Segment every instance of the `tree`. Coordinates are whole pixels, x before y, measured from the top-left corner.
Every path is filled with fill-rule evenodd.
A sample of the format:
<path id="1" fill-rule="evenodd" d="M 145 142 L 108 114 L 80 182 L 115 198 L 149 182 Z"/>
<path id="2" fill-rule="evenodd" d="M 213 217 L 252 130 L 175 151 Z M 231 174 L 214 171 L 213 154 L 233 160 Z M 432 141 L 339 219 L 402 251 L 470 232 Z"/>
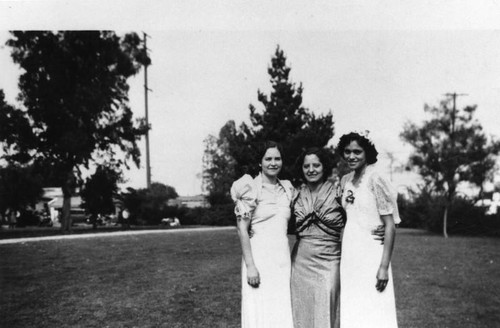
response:
<path id="1" fill-rule="evenodd" d="M 6 44 L 12 48 L 12 58 L 24 71 L 19 80 L 19 99 L 25 108 L 19 109 L 3 104 L 0 115 L 3 124 L 0 130 L 0 140 L 4 142 L 5 157 L 9 162 L 32 163 L 39 167 L 52 168 L 57 181 L 62 187 L 64 198 L 63 204 L 62 229 L 67 231 L 71 228 L 70 205 L 71 197 L 81 177 L 80 169 L 98 161 L 114 161 L 120 168 L 131 159 L 138 165 L 141 155 L 136 141 L 148 130 L 141 118 L 134 123 L 131 110 L 128 106 L 128 88 L 127 79 L 138 72 L 142 64 L 149 65 L 150 61 L 142 47 L 140 38 L 134 33 L 120 37 L 111 31 L 31 31 L 27 32 L 15 31 Z"/>
<path id="2" fill-rule="evenodd" d="M 174 199 L 178 197 L 178 195 L 174 187 L 160 183 L 154 181 L 149 189 L 146 189 L 146 193 L 147 205 L 152 208 L 159 208 L 167 204 L 168 199 Z"/>
<path id="3" fill-rule="evenodd" d="M 414 147 L 414 152 L 410 158 L 410 165 L 416 167 L 426 183 L 433 191 L 445 197 L 446 201 L 443 218 L 443 235 L 447 238 L 447 220 L 451 205 L 459 183 L 465 181 L 481 186 L 485 181 L 488 172 L 495 167 L 495 155 L 500 151 L 500 142 L 493 140 L 489 140 L 485 134 L 481 125 L 474 116 L 477 106 L 468 106 L 461 110 L 456 111 L 454 103 L 450 109 L 450 98 L 441 101 L 438 107 L 424 105 L 424 110 L 431 117 L 420 125 L 410 122 L 405 124 L 401 137 L 405 141 Z"/>
<path id="4" fill-rule="evenodd" d="M 228 194 L 235 175 L 235 162 L 230 154 L 229 149 L 231 139 L 236 133 L 235 121 L 230 120 L 222 127 L 218 138 L 214 136 L 210 135 L 204 140 L 205 148 L 203 159 L 204 166 L 203 185 L 204 191 L 208 193 L 208 200 L 211 205 L 224 204 L 231 201 Z"/>
<path id="5" fill-rule="evenodd" d="M 287 66 L 285 52 L 278 46 L 268 68 L 272 90 L 269 95 L 257 90 L 257 98 L 262 106 L 262 110 L 258 110 L 254 105 L 249 104 L 250 116 L 250 125 L 243 122 L 237 130 L 234 126 L 234 122 L 229 121 L 222 129 L 216 142 L 212 140 L 209 147 L 205 146 L 207 151 L 213 153 L 215 143 L 218 155 L 214 157 L 212 161 L 204 164 L 204 173 L 208 185 L 216 185 L 219 181 L 214 173 L 214 166 L 220 172 L 227 174 L 224 180 L 231 181 L 245 173 L 256 173 L 259 169 L 258 165 L 257 150 L 259 145 L 266 140 L 273 140 L 282 144 L 283 148 L 283 167 L 281 173 L 282 178 L 296 180 L 294 172 L 295 160 L 305 148 L 314 146 L 325 147 L 334 134 L 334 125 L 331 112 L 325 115 L 317 116 L 302 105 L 302 98 L 303 88 L 301 82 L 298 86 L 289 80 L 291 68 Z M 229 188 L 225 186 L 226 199 L 229 199 Z M 235 170 L 223 170 L 232 167 L 233 165 Z"/>
<path id="6" fill-rule="evenodd" d="M 136 221 L 147 221 L 151 224 L 156 224 L 160 223 L 162 216 L 167 210 L 168 204 L 168 200 L 177 198 L 178 195 L 174 187 L 153 181 L 149 189 L 138 189 L 128 188 L 127 192 L 121 195 L 124 207 L 129 210 L 132 219 Z"/>
<path id="7" fill-rule="evenodd" d="M 109 166 L 99 165 L 93 175 L 87 178 L 80 193 L 83 202 L 82 206 L 91 216 L 94 221 L 93 224 L 95 229 L 97 216 L 100 214 L 111 214 L 115 212 L 115 206 L 114 199 L 116 199 L 118 192 L 118 182 L 122 181 L 122 174 L 114 168 Z"/>
<path id="8" fill-rule="evenodd" d="M 29 205 L 33 205 L 43 196 L 43 190 L 41 182 L 41 177 L 35 173 L 32 167 L 25 167 L 10 165 L 9 166 L 0 168 L 0 214 L 4 216 L 7 210 L 16 211 L 20 211 L 24 209 Z"/>

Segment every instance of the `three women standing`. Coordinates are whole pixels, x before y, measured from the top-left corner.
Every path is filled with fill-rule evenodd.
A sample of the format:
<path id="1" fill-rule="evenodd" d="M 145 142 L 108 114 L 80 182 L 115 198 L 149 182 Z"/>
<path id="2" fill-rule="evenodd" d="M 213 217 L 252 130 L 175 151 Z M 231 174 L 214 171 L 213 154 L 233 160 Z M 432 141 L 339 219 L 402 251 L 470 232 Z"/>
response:
<path id="1" fill-rule="evenodd" d="M 331 175 L 332 167 L 325 151 L 319 148 L 310 148 L 298 160 L 298 165 L 301 177 L 304 182 L 298 192 L 294 207 L 294 212 L 296 219 L 296 229 L 297 239 L 292 254 L 292 275 L 291 279 L 292 305 L 295 328 L 330 328 L 336 326 L 340 286 L 339 269 L 341 253 L 341 234 L 344 224 L 343 210 L 336 198 L 336 186 L 326 179 Z"/>
<path id="2" fill-rule="evenodd" d="M 397 209 L 395 194 L 389 183 L 375 172 L 370 164 L 375 163 L 377 153 L 372 143 L 360 134 L 352 133 L 342 137 L 339 143 L 338 150 L 353 171 L 342 178 L 342 208 L 336 198 L 336 188 L 327 180 L 332 170 L 324 150 L 315 148 L 307 150 L 299 160 L 302 177 L 305 183 L 298 192 L 294 206 L 294 213 L 296 217 L 297 241 L 292 254 L 293 265 L 291 265 L 287 234 L 287 227 L 294 190 L 290 182 L 276 178 L 282 167 L 282 151 L 277 143 L 267 142 L 261 154 L 261 173 L 254 179 L 247 175 L 236 181 L 231 189 L 231 194 L 236 204 L 237 226 L 243 252 L 242 269 L 242 327 L 308 327 L 338 327 L 338 314 L 339 283 L 341 287 L 340 324 L 342 328 L 357 327 L 397 327 L 395 303 L 390 264 L 394 242 L 395 226 L 400 221 Z M 381 244 L 375 230 L 382 224 L 385 242 Z M 344 226 L 344 208 L 347 213 L 347 222 L 342 240 L 342 257 L 341 252 L 341 233 Z M 339 277 L 339 261 L 341 256 L 341 260 Z"/>
<path id="3" fill-rule="evenodd" d="M 242 291 L 241 324 L 242 328 L 293 328 L 290 292 L 290 275 L 291 267 L 290 252 L 287 235 L 288 222 L 291 215 L 291 204 L 294 188 L 288 180 L 279 180 L 278 175 L 282 167 L 282 153 L 281 148 L 276 142 L 266 142 L 259 156 L 260 160 L 261 173 L 254 179 L 247 175 L 236 181 L 231 189 L 231 194 L 236 204 L 237 228 L 241 243 L 243 256 L 242 265 Z"/>

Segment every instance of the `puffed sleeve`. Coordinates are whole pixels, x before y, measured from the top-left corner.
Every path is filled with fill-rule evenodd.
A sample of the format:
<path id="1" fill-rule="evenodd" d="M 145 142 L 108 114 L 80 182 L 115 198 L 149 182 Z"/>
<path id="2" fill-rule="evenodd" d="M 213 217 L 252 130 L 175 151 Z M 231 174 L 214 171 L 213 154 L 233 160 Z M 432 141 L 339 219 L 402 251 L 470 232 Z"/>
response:
<path id="1" fill-rule="evenodd" d="M 256 202 L 257 194 L 256 189 L 254 185 L 254 181 L 250 175 L 244 175 L 233 183 L 230 191 L 231 197 L 235 203 L 235 213 L 237 218 L 249 218 L 256 206 Z"/>
<path id="2" fill-rule="evenodd" d="M 377 207 L 379 215 L 387 215 L 392 214 L 395 224 L 399 224 L 401 221 L 399 214 L 397 203 L 397 193 L 393 186 L 387 179 L 376 173 L 374 173 L 371 180 L 372 188 L 376 199 Z"/>

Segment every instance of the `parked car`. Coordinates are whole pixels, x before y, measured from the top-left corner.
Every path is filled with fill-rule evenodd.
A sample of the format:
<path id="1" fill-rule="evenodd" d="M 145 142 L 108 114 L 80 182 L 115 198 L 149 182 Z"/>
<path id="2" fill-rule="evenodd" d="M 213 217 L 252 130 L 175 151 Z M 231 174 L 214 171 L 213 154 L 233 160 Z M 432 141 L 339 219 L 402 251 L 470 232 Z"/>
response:
<path id="1" fill-rule="evenodd" d="M 180 226 L 180 222 L 178 218 L 176 217 L 172 218 L 163 218 L 161 221 L 161 225 L 167 226 L 170 227 L 176 227 Z"/>
<path id="2" fill-rule="evenodd" d="M 99 226 L 105 225 L 106 223 L 105 217 L 99 214 L 100 215 L 92 215 L 92 214 L 88 216 L 86 220 L 86 223 Z"/>

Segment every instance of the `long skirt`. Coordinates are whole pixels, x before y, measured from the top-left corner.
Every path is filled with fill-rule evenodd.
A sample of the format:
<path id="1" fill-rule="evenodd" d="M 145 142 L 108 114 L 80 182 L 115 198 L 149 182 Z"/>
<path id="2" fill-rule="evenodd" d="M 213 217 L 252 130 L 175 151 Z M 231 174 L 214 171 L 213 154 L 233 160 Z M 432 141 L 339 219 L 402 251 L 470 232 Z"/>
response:
<path id="1" fill-rule="evenodd" d="M 331 328 L 339 326 L 339 318 L 340 268 L 341 242 L 325 234 L 324 236 L 310 236 L 298 238 L 292 253 L 292 273 L 291 280 L 292 310 L 295 328 Z"/>
<path id="2" fill-rule="evenodd" d="M 274 220 L 268 220 L 253 226 L 255 233 L 250 240 L 254 261 L 260 275 L 260 285 L 256 288 L 249 286 L 247 282 L 247 272 L 245 264 L 242 260 L 242 328 L 293 328 L 291 305 L 290 284 L 291 259 L 288 239 L 286 233 L 286 221 Z"/>

